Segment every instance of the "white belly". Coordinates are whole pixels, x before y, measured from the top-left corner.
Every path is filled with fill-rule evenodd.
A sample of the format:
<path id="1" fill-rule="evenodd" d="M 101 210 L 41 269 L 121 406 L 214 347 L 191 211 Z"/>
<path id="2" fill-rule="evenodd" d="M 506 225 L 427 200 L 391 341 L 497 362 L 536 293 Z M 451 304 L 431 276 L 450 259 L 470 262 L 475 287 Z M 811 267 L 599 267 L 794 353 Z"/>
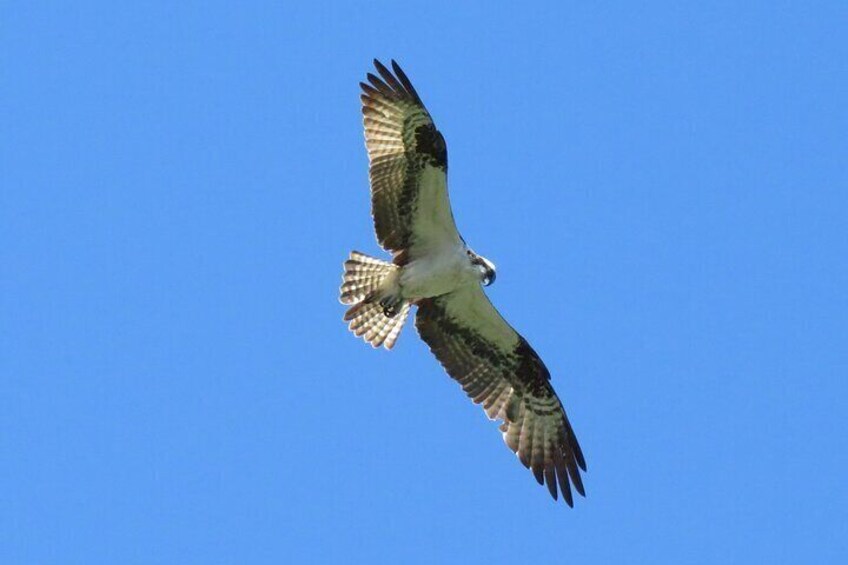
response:
<path id="1" fill-rule="evenodd" d="M 452 291 L 461 286 L 471 283 L 479 283 L 479 276 L 476 268 L 470 263 L 464 248 L 457 248 L 449 252 L 444 252 L 427 256 L 413 261 L 404 266 L 400 279 L 401 292 L 404 298 L 412 299 L 438 296 Z"/>

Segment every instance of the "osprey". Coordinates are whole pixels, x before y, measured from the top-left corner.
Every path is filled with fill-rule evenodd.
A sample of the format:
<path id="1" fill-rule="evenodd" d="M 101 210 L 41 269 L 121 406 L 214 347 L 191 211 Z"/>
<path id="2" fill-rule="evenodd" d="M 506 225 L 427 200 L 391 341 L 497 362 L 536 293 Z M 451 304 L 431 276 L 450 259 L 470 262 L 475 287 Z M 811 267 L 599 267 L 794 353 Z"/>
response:
<path id="1" fill-rule="evenodd" d="M 491 303 L 481 287 L 495 282 L 495 265 L 469 248 L 457 230 L 448 198 L 446 143 L 409 79 L 394 60 L 391 71 L 375 59 L 374 64 L 380 77 L 368 72 L 368 83 L 360 83 L 366 145 L 370 163 L 372 215 L 379 244 L 393 255 L 391 263 L 354 251 L 345 263 L 340 301 L 350 306 L 343 317 L 352 331 L 375 347 L 393 347 L 413 305 L 417 307 L 415 322 L 418 332 L 450 376 L 458 382 L 474 403 L 481 404 L 489 419 L 502 421 L 500 427 L 506 444 L 556 500 L 560 489 L 565 502 L 574 506 L 570 484 L 585 497 L 580 470 L 586 470 L 584 457 L 561 402 L 550 384 L 550 373 L 529 343 L 508 324 Z"/>

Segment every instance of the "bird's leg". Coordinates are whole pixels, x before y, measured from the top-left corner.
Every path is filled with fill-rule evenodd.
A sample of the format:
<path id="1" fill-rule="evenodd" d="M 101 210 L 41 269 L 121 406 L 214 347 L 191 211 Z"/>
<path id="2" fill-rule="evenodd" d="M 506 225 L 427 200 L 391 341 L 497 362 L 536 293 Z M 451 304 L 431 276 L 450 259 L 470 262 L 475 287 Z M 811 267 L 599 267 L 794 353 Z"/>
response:
<path id="1" fill-rule="evenodd" d="M 388 295 L 381 299 L 379 303 L 383 310 L 384 315 L 391 318 L 397 314 L 403 301 L 401 297 L 397 295 Z"/>

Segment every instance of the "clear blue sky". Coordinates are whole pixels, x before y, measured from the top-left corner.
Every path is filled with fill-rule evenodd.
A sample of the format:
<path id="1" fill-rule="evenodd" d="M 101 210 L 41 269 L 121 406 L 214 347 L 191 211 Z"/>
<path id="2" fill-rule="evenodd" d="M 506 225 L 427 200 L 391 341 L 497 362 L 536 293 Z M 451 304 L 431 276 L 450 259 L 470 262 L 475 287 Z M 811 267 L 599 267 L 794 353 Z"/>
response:
<path id="1" fill-rule="evenodd" d="M 848 556 L 848 298 L 848 46 L 845 2 L 650 3 L 537 4 L 514 10 L 481 3 L 374 3 L 366 7 L 287 2 L 238 7 L 202 2 L 116 9 L 112 3 L 5 3 L 0 13 L 0 557 L 2 563 L 270 563 L 309 562 L 834 563 Z M 350 249 L 380 254 L 372 230 L 358 88 L 374 57 L 401 61 L 449 142 L 454 211 L 466 240 L 499 266 L 490 297 L 547 362 L 587 456 L 586 497 L 572 509 L 553 501 L 503 444 L 495 424 L 465 398 L 408 326 L 394 351 L 373 350 L 347 332 L 337 298 L 342 262 Z"/>

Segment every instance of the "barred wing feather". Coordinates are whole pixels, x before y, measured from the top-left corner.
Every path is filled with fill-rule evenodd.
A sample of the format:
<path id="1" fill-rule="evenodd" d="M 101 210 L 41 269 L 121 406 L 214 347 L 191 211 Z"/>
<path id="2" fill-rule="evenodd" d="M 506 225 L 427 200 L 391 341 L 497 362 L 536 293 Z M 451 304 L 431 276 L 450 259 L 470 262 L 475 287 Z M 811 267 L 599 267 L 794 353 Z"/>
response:
<path id="1" fill-rule="evenodd" d="M 570 483 L 581 495 L 585 495 L 580 472 L 586 469 L 584 457 L 561 403 L 550 383 L 550 374 L 541 359 L 525 340 L 502 318 L 479 286 L 472 285 L 442 296 L 419 301 L 416 326 L 421 336 L 451 377 L 459 383 L 474 403 L 481 404 L 489 418 L 502 420 L 501 429 L 506 444 L 533 473 L 539 484 L 546 484 L 552 497 L 557 499 L 557 486 L 568 506 L 574 505 Z"/>
<path id="2" fill-rule="evenodd" d="M 379 76 L 368 73 L 368 83 L 360 83 L 363 93 L 361 97 L 366 144 L 369 158 L 373 217 L 378 240 L 385 249 L 395 253 L 395 262 L 401 264 L 418 254 L 461 242 L 450 207 L 447 190 L 447 151 L 445 141 L 408 78 L 396 62 L 392 61 L 392 72 L 375 59 L 374 63 Z"/>

